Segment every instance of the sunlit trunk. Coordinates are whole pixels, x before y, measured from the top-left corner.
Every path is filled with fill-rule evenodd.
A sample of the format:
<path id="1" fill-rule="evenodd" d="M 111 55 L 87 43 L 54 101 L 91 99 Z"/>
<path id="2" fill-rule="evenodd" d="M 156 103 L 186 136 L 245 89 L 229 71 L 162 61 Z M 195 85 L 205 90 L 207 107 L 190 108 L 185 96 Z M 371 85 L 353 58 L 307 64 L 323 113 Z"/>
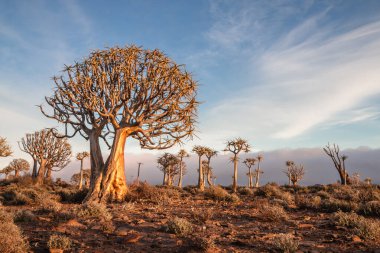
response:
<path id="1" fill-rule="evenodd" d="M 207 182 L 210 187 L 213 186 L 212 177 L 211 179 L 212 174 L 209 168 L 207 175 Z"/>
<path id="2" fill-rule="evenodd" d="M 204 184 L 203 171 L 201 159 L 201 156 L 199 156 L 199 174 L 198 183 L 198 187 L 200 191 L 204 191 Z"/>
<path id="3" fill-rule="evenodd" d="M 253 186 L 252 176 L 251 167 L 249 167 L 249 188 L 252 188 Z"/>
<path id="4" fill-rule="evenodd" d="M 40 165 L 35 182 L 36 185 L 40 185 L 43 184 L 44 179 L 46 171 L 46 160 L 42 159 Z"/>
<path id="5" fill-rule="evenodd" d="M 52 169 L 51 168 L 47 168 L 46 170 L 46 174 L 45 177 L 47 180 L 51 180 L 52 178 Z"/>
<path id="6" fill-rule="evenodd" d="M 260 187 L 259 186 L 260 173 L 259 169 L 256 173 L 255 189 L 256 188 Z"/>
<path id="7" fill-rule="evenodd" d="M 236 155 L 234 158 L 234 168 L 233 183 L 233 192 L 236 193 L 237 191 L 237 185 L 238 169 L 238 160 Z"/>
<path id="8" fill-rule="evenodd" d="M 79 186 L 79 190 L 81 190 L 83 185 L 83 159 L 81 159 L 80 162 L 81 162 L 80 169 L 80 175 Z"/>
<path id="9" fill-rule="evenodd" d="M 180 170 L 178 183 L 178 187 L 182 188 L 183 176 L 183 167 L 182 160 L 181 158 L 180 165 Z"/>

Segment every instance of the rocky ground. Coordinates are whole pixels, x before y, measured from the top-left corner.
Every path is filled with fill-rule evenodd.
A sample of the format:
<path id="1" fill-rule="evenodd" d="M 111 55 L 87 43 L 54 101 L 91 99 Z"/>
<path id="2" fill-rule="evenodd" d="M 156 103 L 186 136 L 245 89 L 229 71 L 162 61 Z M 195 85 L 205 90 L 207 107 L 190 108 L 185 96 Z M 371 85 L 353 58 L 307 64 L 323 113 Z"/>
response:
<path id="1" fill-rule="evenodd" d="M 375 214 L 365 218 L 350 212 L 343 213 L 332 210 L 322 201 L 317 208 L 309 195 L 318 195 L 305 190 L 295 199 L 291 189 L 282 189 L 276 186 L 270 185 L 254 191 L 244 188 L 237 195 L 232 195 L 226 190 L 219 188 L 201 193 L 194 188 L 182 189 L 154 187 L 146 185 L 135 188 L 124 203 L 109 204 L 105 207 L 98 205 L 85 205 L 70 203 L 69 193 L 77 194 L 64 189 L 66 195 L 56 193 L 58 190 L 48 189 L 50 198 L 43 200 L 23 200 L 30 203 L 10 202 L 9 191 L 23 188 L 7 185 L 0 188 L 3 204 L 0 208 L 4 212 L 13 214 L 14 222 L 20 229 L 32 252 L 48 252 L 54 243 L 48 243 L 52 235 L 60 235 L 67 241 L 55 243 L 66 252 L 272 252 L 380 252 L 379 230 L 368 224 L 379 224 L 379 217 Z M 358 225 L 342 222 L 340 215 L 355 215 L 367 223 L 359 223 L 369 227 L 360 228 Z M 335 193 L 323 190 L 333 198 Z M 20 190 L 20 197 L 21 193 L 27 196 L 26 190 Z M 297 198 L 303 198 L 307 205 Z M 76 202 L 78 196 L 72 196 Z"/>

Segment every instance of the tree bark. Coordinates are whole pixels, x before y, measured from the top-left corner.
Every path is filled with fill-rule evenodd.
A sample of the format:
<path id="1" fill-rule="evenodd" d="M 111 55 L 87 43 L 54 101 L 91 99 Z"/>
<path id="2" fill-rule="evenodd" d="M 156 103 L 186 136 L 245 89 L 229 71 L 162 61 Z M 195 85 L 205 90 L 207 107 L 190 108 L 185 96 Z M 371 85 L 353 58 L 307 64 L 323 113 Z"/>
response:
<path id="1" fill-rule="evenodd" d="M 53 179 L 52 178 L 52 169 L 51 168 L 47 168 L 46 171 L 46 173 L 45 178 L 49 180 Z"/>
<path id="2" fill-rule="evenodd" d="M 207 182 L 209 186 L 209 187 L 213 186 L 213 184 L 211 179 L 211 175 L 212 175 L 210 170 L 209 168 L 207 175 Z"/>
<path id="3" fill-rule="evenodd" d="M 259 185 L 260 171 L 258 171 L 256 175 L 255 186 L 256 189 L 257 187 L 258 189 Z"/>
<path id="4" fill-rule="evenodd" d="M 40 164 L 35 182 L 36 185 L 42 185 L 43 183 L 46 171 L 46 160 L 42 160 Z"/>
<path id="5" fill-rule="evenodd" d="M 204 191 L 204 184 L 203 171 L 201 159 L 201 156 L 199 156 L 199 173 L 198 184 L 198 188 L 200 191 Z"/>
<path id="6" fill-rule="evenodd" d="M 81 190 L 83 186 L 83 159 L 79 160 L 81 161 L 80 170 L 80 175 L 79 186 L 79 190 Z"/>
<path id="7" fill-rule="evenodd" d="M 33 159 L 33 166 L 32 177 L 34 180 L 37 176 L 37 169 L 38 163 L 36 159 Z"/>
<path id="8" fill-rule="evenodd" d="M 166 171 L 164 171 L 163 184 L 164 185 L 168 184 L 167 183 L 167 175 Z"/>
<path id="9" fill-rule="evenodd" d="M 237 172 L 238 168 L 238 161 L 236 155 L 234 158 L 234 169 L 233 184 L 233 192 L 236 193 L 237 191 L 237 184 L 238 170 Z"/>
<path id="10" fill-rule="evenodd" d="M 101 181 L 99 177 L 96 183 L 93 192 L 90 194 L 92 195 L 91 199 L 98 202 L 105 202 L 109 200 L 114 201 L 122 201 L 127 193 L 127 189 L 126 178 L 124 168 L 124 149 L 126 140 L 129 135 L 128 129 L 116 129 L 115 134 L 114 141 L 111 150 L 111 152 L 104 166 L 104 169 L 101 174 Z"/>
<path id="11" fill-rule="evenodd" d="M 19 171 L 17 170 L 15 170 L 15 176 L 16 178 L 19 177 Z"/>
<path id="12" fill-rule="evenodd" d="M 180 170 L 178 183 L 178 187 L 182 188 L 183 175 L 183 171 L 182 158 L 180 161 Z"/>
<path id="13" fill-rule="evenodd" d="M 249 188 L 253 188 L 253 183 L 252 176 L 251 167 L 249 167 Z"/>

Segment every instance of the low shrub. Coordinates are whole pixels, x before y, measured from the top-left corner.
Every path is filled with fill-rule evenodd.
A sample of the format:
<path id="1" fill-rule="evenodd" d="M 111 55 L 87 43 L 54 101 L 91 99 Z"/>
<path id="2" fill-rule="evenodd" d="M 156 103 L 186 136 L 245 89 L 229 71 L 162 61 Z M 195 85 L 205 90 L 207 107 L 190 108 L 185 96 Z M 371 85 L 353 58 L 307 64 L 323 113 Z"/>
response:
<path id="1" fill-rule="evenodd" d="M 332 223 L 335 225 L 342 226 L 353 229 L 353 233 L 357 235 L 363 239 L 378 239 L 380 236 L 380 222 L 375 220 L 367 219 L 353 212 L 349 213 L 345 213 L 340 210 L 333 215 L 332 219 Z"/>
<path id="2" fill-rule="evenodd" d="M 293 197 L 291 193 L 280 190 L 282 189 L 276 185 L 272 184 L 266 184 L 266 185 L 257 189 L 255 193 L 256 196 L 260 196 L 265 197 L 271 199 L 280 199 L 285 201 L 289 204 L 292 204 L 293 202 Z"/>
<path id="3" fill-rule="evenodd" d="M 162 205 L 166 205 L 170 203 L 171 203 L 172 198 L 178 198 L 180 194 L 176 189 L 159 188 L 157 187 L 152 186 L 146 183 L 142 183 L 131 188 L 126 197 L 127 202 L 128 201 L 147 201 L 154 204 Z"/>
<path id="4" fill-rule="evenodd" d="M 193 225 L 188 220 L 181 218 L 175 217 L 171 219 L 170 219 L 167 224 L 167 232 L 176 234 L 177 235 L 182 236 L 186 236 L 192 233 L 193 231 Z"/>
<path id="5" fill-rule="evenodd" d="M 282 252 L 287 253 L 292 253 L 296 252 L 299 246 L 299 244 L 298 240 L 295 240 L 293 236 L 289 234 L 278 234 L 273 240 L 273 245 Z"/>
<path id="6" fill-rule="evenodd" d="M 207 252 L 212 249 L 215 248 L 215 242 L 213 238 L 203 234 L 192 234 L 194 235 L 187 236 L 185 239 L 185 241 L 188 247 L 191 248 L 192 251 L 189 252 Z"/>
<path id="7" fill-rule="evenodd" d="M 14 216 L 14 221 L 17 222 L 30 222 L 36 220 L 36 216 L 29 210 L 20 210 L 16 212 Z"/>
<path id="8" fill-rule="evenodd" d="M 335 212 L 340 210 L 346 212 L 357 211 L 359 207 L 358 203 L 351 201 L 342 200 L 330 198 L 331 199 L 328 199 L 322 200 L 321 205 L 321 207 L 324 211 L 329 212 Z"/>
<path id="9" fill-rule="evenodd" d="M 278 205 L 266 203 L 264 202 L 258 206 L 258 218 L 265 221 L 283 221 L 288 219 L 288 216 L 286 212 L 283 207 Z"/>
<path id="10" fill-rule="evenodd" d="M 88 190 L 89 189 L 83 188 L 82 190 L 76 189 L 63 189 L 57 192 L 60 197 L 61 201 L 65 203 L 82 203 L 86 196 L 87 196 Z"/>
<path id="11" fill-rule="evenodd" d="M 371 216 L 380 218 L 380 201 L 370 201 L 366 203 L 361 205 L 359 209 L 358 213 L 368 216 Z"/>
<path id="12" fill-rule="evenodd" d="M 112 215 L 109 212 L 105 205 L 97 203 L 87 203 L 89 204 L 84 204 L 76 208 L 74 208 L 73 212 L 75 213 L 77 217 L 86 219 L 93 218 L 104 221 L 108 221 L 112 219 Z"/>
<path id="13" fill-rule="evenodd" d="M 238 188 L 238 193 L 242 195 L 251 195 L 253 194 L 253 190 L 247 187 L 242 187 Z"/>
<path id="14" fill-rule="evenodd" d="M 229 194 L 226 190 L 219 186 L 211 186 L 213 187 L 208 188 L 204 193 L 206 197 L 217 201 L 238 202 L 240 200 L 238 196 L 235 194 Z"/>
<path id="15" fill-rule="evenodd" d="M 5 212 L 4 210 L 0 209 L 0 252 L 5 253 L 23 253 L 28 251 L 29 247 L 19 228 L 13 223 L 13 218 L 10 214 Z"/>
<path id="16" fill-rule="evenodd" d="M 202 225 L 203 224 L 205 224 L 208 220 L 212 219 L 212 218 L 214 214 L 212 209 L 208 208 L 209 209 L 201 210 L 191 210 L 190 215 L 191 219 L 195 222 L 194 223 Z"/>
<path id="17" fill-rule="evenodd" d="M 51 249 L 55 249 L 68 250 L 71 248 L 72 244 L 72 243 L 71 239 L 65 236 L 61 235 L 51 235 L 48 242 L 48 248 Z"/>
<path id="18" fill-rule="evenodd" d="M 298 197 L 296 205 L 301 209 L 311 209 L 316 210 L 320 209 L 322 201 L 320 196 L 312 196 L 306 195 L 308 196 L 300 196 Z"/>

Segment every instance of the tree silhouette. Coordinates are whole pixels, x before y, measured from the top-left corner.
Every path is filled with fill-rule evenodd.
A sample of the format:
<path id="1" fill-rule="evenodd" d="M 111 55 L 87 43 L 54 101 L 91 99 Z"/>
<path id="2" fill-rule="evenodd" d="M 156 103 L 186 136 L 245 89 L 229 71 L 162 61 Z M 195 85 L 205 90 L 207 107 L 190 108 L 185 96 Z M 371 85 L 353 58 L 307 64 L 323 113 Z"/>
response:
<path id="1" fill-rule="evenodd" d="M 288 160 L 287 162 L 286 160 L 287 171 L 285 173 L 288 177 L 288 185 L 291 185 L 291 176 L 290 169 L 293 165 L 294 167 L 294 161 Z"/>
<path id="2" fill-rule="evenodd" d="M 30 164 L 24 159 L 13 159 L 6 168 L 8 168 L 8 170 L 15 173 L 14 176 L 19 178 L 20 172 L 24 172 L 29 170 L 30 168 Z"/>
<path id="3" fill-rule="evenodd" d="M 7 142 L 5 138 L 1 137 L 0 138 L 0 157 L 7 157 L 11 155 L 12 155 L 12 151 L 11 148 Z"/>
<path id="4" fill-rule="evenodd" d="M 124 169 L 124 150 L 126 139 L 130 137 L 137 139 L 143 149 L 167 149 L 181 142 L 183 138 L 192 137 L 195 126 L 197 104 L 196 97 L 197 84 L 183 66 L 177 64 L 158 50 L 145 50 L 133 45 L 122 48 L 116 47 L 92 52 L 89 57 L 81 62 L 65 68 L 64 75 L 54 78 L 56 88 L 52 97 L 46 98 L 47 103 L 54 111 L 49 113 L 40 108 L 46 116 L 57 120 L 65 125 L 65 129 L 71 129 L 73 132 L 66 131 L 65 136 L 71 137 L 78 133 L 90 141 L 91 167 L 92 171 L 90 191 L 85 201 L 123 200 L 127 192 L 126 179 Z M 98 139 L 108 140 L 107 135 L 112 135 L 111 153 L 104 164 Z"/>
<path id="5" fill-rule="evenodd" d="M 285 174 L 290 178 L 293 185 L 293 187 L 297 186 L 299 181 L 302 179 L 305 173 L 304 167 L 301 165 L 297 165 L 293 163 L 288 170 L 284 171 Z"/>
<path id="6" fill-rule="evenodd" d="M 253 174 L 251 168 L 255 165 L 256 161 L 256 159 L 254 158 L 246 158 L 243 163 L 248 167 L 248 174 L 247 172 L 248 180 L 248 186 L 249 188 L 253 188 L 253 179 L 252 181 Z"/>
<path id="7" fill-rule="evenodd" d="M 26 134 L 26 137 L 23 137 L 19 143 L 20 149 L 24 152 L 28 153 L 32 157 L 34 161 L 34 167 L 36 167 L 36 170 L 32 176 L 35 180 L 36 185 L 43 184 L 43 180 L 46 174 L 52 172 L 53 168 L 57 168 L 56 171 L 62 169 L 70 162 L 71 154 L 71 146 L 68 142 L 66 138 L 57 138 L 56 135 L 57 134 L 50 130 L 43 130 L 32 133 L 34 134 Z M 40 167 L 37 170 L 37 165 Z"/>
<path id="8" fill-rule="evenodd" d="M 76 158 L 76 159 L 80 161 L 80 178 L 78 184 L 79 182 L 79 190 L 81 190 L 83 186 L 83 160 L 87 157 L 89 157 L 89 153 L 85 151 L 83 152 L 77 153 Z"/>
<path id="9" fill-rule="evenodd" d="M 324 149 L 323 147 L 324 152 L 331 158 L 333 162 L 335 167 L 339 174 L 341 184 L 345 185 L 347 184 L 351 184 L 351 180 L 346 170 L 345 163 L 346 158 L 347 160 L 347 156 L 343 155 L 344 156 L 340 156 L 340 149 L 338 145 L 334 144 L 331 147 L 329 143 Z"/>
<path id="10" fill-rule="evenodd" d="M 192 152 L 196 153 L 198 156 L 198 188 L 200 191 L 204 191 L 204 185 L 205 187 L 204 180 L 204 175 L 202 163 L 202 156 L 207 154 L 207 148 L 203 146 L 197 145 L 193 147 Z"/>
<path id="11" fill-rule="evenodd" d="M 184 165 L 183 158 L 188 157 L 189 157 L 189 155 L 186 150 L 182 149 L 178 152 L 177 157 L 179 158 L 180 162 L 179 164 L 180 168 L 178 184 L 178 187 L 182 188 L 183 178 L 184 173 L 183 169 Z"/>
<path id="12" fill-rule="evenodd" d="M 231 160 L 233 161 L 234 165 L 233 185 L 233 192 L 237 192 L 237 186 L 238 166 L 238 154 L 243 151 L 243 152 L 247 152 L 246 153 L 250 151 L 250 146 L 247 142 L 247 141 L 241 138 L 236 138 L 236 139 L 228 141 L 226 147 L 224 151 L 228 151 L 233 153 L 233 156 Z"/>

